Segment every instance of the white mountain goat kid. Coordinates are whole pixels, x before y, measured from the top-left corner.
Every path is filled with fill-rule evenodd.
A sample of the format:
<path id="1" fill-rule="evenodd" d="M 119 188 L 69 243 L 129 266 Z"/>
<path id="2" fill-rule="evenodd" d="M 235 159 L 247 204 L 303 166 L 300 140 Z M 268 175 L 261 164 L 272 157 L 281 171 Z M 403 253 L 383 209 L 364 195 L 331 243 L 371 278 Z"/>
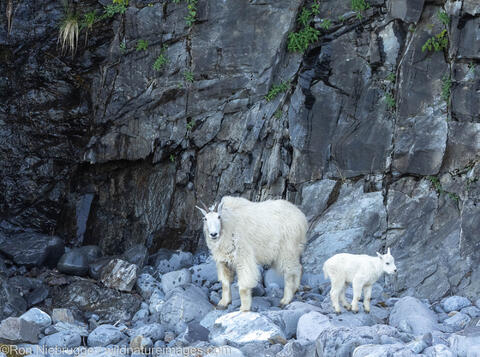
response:
<path id="1" fill-rule="evenodd" d="M 388 274 L 393 274 L 397 271 L 393 257 L 390 253 L 389 247 L 387 253 L 383 255 L 377 252 L 377 257 L 365 255 L 358 255 L 343 253 L 337 254 L 328 259 L 323 266 L 323 270 L 325 277 L 331 279 L 331 288 L 330 295 L 333 307 L 338 315 L 340 312 L 339 300 L 346 309 L 354 312 L 358 312 L 358 305 L 363 289 L 364 293 L 364 311 L 370 313 L 370 305 L 372 286 L 380 277 L 384 272 Z M 353 295 L 352 306 L 345 299 L 345 291 L 347 283 L 352 283 L 353 291 Z"/>
<path id="2" fill-rule="evenodd" d="M 222 297 L 218 304 L 218 308 L 225 308 L 232 301 L 230 288 L 233 278 L 233 272 L 237 271 L 239 290 L 241 302 L 240 311 L 247 311 L 251 310 L 251 289 L 255 287 L 259 280 L 258 264 L 272 265 L 277 271 L 283 275 L 285 283 L 284 295 L 280 302 L 283 306 L 291 301 L 300 284 L 302 269 L 300 261 L 300 257 L 304 249 L 308 224 L 305 215 L 293 204 L 285 200 L 270 200 L 255 203 L 243 198 L 238 197 L 224 196 L 221 201 L 216 212 L 214 207 L 210 208 L 209 212 L 197 206 L 202 213 L 204 222 L 203 229 L 207 244 L 216 262 L 219 281 L 222 283 Z"/>

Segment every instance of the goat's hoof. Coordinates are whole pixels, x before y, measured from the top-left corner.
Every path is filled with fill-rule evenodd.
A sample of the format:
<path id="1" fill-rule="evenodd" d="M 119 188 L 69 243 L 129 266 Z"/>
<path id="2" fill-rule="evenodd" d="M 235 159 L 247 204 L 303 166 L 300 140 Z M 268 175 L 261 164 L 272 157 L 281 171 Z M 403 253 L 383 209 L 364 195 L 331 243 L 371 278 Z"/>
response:
<path id="1" fill-rule="evenodd" d="M 370 310 L 365 309 L 364 312 L 368 314 L 370 313 Z"/>
<path id="2" fill-rule="evenodd" d="M 243 312 L 249 312 L 250 310 L 251 309 L 244 308 L 240 308 L 240 310 L 238 311 Z"/>
<path id="3" fill-rule="evenodd" d="M 352 308 L 352 312 L 355 314 L 357 314 L 359 310 L 353 310 Z"/>
<path id="4" fill-rule="evenodd" d="M 218 310 L 226 310 L 227 308 L 227 306 L 225 305 L 217 305 L 216 308 Z"/>
<path id="5" fill-rule="evenodd" d="M 349 305 L 345 305 L 344 308 L 349 311 L 351 310 L 351 306 Z"/>
<path id="6" fill-rule="evenodd" d="M 336 315 L 340 315 L 341 313 L 341 311 L 335 311 Z"/>

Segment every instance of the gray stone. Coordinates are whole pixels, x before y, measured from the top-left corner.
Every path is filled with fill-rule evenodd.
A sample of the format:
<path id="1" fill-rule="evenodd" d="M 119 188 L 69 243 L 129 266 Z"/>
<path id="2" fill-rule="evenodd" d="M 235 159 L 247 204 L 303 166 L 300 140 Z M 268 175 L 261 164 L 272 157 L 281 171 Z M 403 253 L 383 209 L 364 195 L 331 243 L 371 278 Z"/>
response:
<path id="1" fill-rule="evenodd" d="M 413 297 L 406 296 L 408 297 L 401 298 L 394 306 L 390 314 L 389 320 L 389 324 L 405 332 L 417 335 L 434 331 L 439 329 L 435 313 L 419 300 Z"/>
<path id="2" fill-rule="evenodd" d="M 311 341 L 315 341 L 322 331 L 331 327 L 332 326 L 327 316 L 315 311 L 311 311 L 301 316 L 298 321 L 296 337 L 299 339 Z"/>
<path id="3" fill-rule="evenodd" d="M 176 287 L 186 284 L 191 283 L 192 279 L 191 272 L 187 269 L 181 269 L 183 270 L 169 272 L 162 275 L 162 279 L 161 283 L 162 287 L 162 290 L 166 293 L 170 291 Z"/>
<path id="4" fill-rule="evenodd" d="M 81 340 L 81 336 L 77 333 L 69 331 L 61 331 L 45 337 L 40 340 L 39 343 L 40 346 L 66 348 L 72 348 L 80 346 L 82 342 Z"/>
<path id="5" fill-rule="evenodd" d="M 206 263 L 195 265 L 190 268 L 190 271 L 192 275 L 192 282 L 198 285 L 202 285 L 204 282 L 208 282 L 213 283 L 218 281 L 216 265 L 215 261 L 213 259 L 209 259 Z"/>
<path id="6" fill-rule="evenodd" d="M 100 323 L 108 322 L 115 323 L 118 321 L 126 321 L 131 320 L 132 316 L 139 310 L 141 301 L 138 295 L 134 294 L 123 293 L 116 290 L 107 288 L 96 283 L 90 280 L 83 279 L 72 282 L 61 289 L 52 291 L 52 306 L 63 306 L 67 308 L 74 308 L 89 314 L 95 314 L 100 317 Z"/>
<path id="7" fill-rule="evenodd" d="M 60 321 L 68 323 L 74 323 L 75 319 L 71 310 L 66 308 L 54 308 L 52 311 L 52 317 L 53 323 L 59 322 Z"/>
<path id="8" fill-rule="evenodd" d="M 158 290 L 154 290 L 149 299 L 149 312 L 152 314 L 156 313 L 160 313 L 164 305 L 165 301 L 165 295 L 160 289 Z"/>
<path id="9" fill-rule="evenodd" d="M 48 314 L 37 308 L 32 308 L 20 316 L 20 318 L 26 321 L 31 322 L 35 324 L 41 329 L 45 328 L 51 325 L 52 321 L 51 317 Z"/>
<path id="10" fill-rule="evenodd" d="M 469 322 L 470 322 L 471 318 L 469 315 L 459 312 L 457 312 L 452 316 L 448 318 L 443 321 L 444 324 L 452 327 L 457 331 L 462 329 L 466 327 Z"/>
<path id="11" fill-rule="evenodd" d="M 179 251 L 175 252 L 167 252 L 163 255 L 158 256 L 155 262 L 155 266 L 157 270 L 160 274 L 164 274 L 172 271 L 176 271 L 181 269 L 190 267 L 193 263 L 193 255 L 188 252 Z"/>
<path id="12" fill-rule="evenodd" d="M 226 310 L 213 310 L 209 312 L 201 319 L 200 324 L 202 326 L 209 330 L 211 330 L 212 329 L 215 322 L 218 318 L 228 313 L 227 312 Z"/>
<path id="13" fill-rule="evenodd" d="M 122 291 L 131 291 L 135 284 L 139 271 L 138 266 L 119 259 L 114 259 L 108 263 L 102 271 L 101 280 L 107 287 L 113 288 Z"/>
<path id="14" fill-rule="evenodd" d="M 163 339 L 165 335 L 165 333 L 164 329 L 162 325 L 157 323 L 151 323 L 153 324 L 149 324 L 136 328 L 132 329 L 128 331 L 128 334 L 133 338 L 137 336 L 142 336 L 146 338 L 150 338 L 153 342 Z"/>
<path id="15" fill-rule="evenodd" d="M 464 357 L 477 356 L 480 349 L 480 327 L 473 327 L 464 330 L 464 331 L 453 334 L 448 338 L 448 343 L 449 341 L 451 351 L 456 355 L 460 357 Z"/>
<path id="16" fill-rule="evenodd" d="M 0 275 L 0 321 L 10 316 L 18 316 L 24 313 L 27 309 L 27 303 L 23 297 L 21 296 L 19 292 L 7 279 Z"/>
<path id="17" fill-rule="evenodd" d="M 93 278 L 97 280 L 101 279 L 102 272 L 106 265 L 110 263 L 114 258 L 112 257 L 103 257 L 89 264 L 89 275 Z"/>
<path id="18" fill-rule="evenodd" d="M 363 345 L 376 345 L 380 344 L 382 339 L 389 337 L 398 343 L 408 339 L 408 336 L 405 336 L 398 332 L 398 330 L 391 326 L 385 325 L 376 325 L 368 327 L 366 326 L 352 328 L 342 327 L 335 327 L 323 330 L 316 342 L 317 346 L 317 352 L 319 355 L 330 356 L 351 356 L 357 347 Z M 406 356 L 410 356 L 414 353 L 412 352 Z M 381 347 L 379 351 L 383 351 Z"/>
<path id="19" fill-rule="evenodd" d="M 197 341 L 209 341 L 209 335 L 210 331 L 204 327 L 199 323 L 194 321 L 187 324 L 187 326 L 186 330 L 182 336 L 181 339 L 185 341 L 187 345 Z"/>
<path id="20" fill-rule="evenodd" d="M 454 356 L 450 349 L 445 345 L 441 344 L 440 344 L 435 345 L 430 347 L 427 347 L 423 352 L 424 355 L 428 357 L 454 357 Z"/>
<path id="21" fill-rule="evenodd" d="M 0 251 L 19 265 L 36 266 L 48 265 L 50 267 L 54 267 L 64 252 L 64 242 L 60 237 L 40 234 L 36 233 L 20 233 L 9 237 L 4 240 L 0 239 Z"/>
<path id="22" fill-rule="evenodd" d="M 327 179 L 323 180 L 320 180 L 313 183 L 304 185 L 302 189 L 302 201 L 301 210 L 305 213 L 307 218 L 309 221 L 321 214 L 327 206 L 328 199 L 329 199 L 336 184 L 336 181 Z"/>
<path id="23" fill-rule="evenodd" d="M 40 329 L 38 325 L 32 322 L 24 320 L 20 318 L 14 317 L 10 317 L 0 322 L 0 341 L 13 344 L 29 342 L 34 343 L 38 342 L 38 336 L 40 332 Z"/>
<path id="24" fill-rule="evenodd" d="M 87 340 L 88 347 L 105 347 L 111 344 L 115 344 L 124 338 L 125 336 L 120 329 L 112 325 L 107 324 L 99 326 L 90 333 Z"/>
<path id="25" fill-rule="evenodd" d="M 472 305 L 469 299 L 466 298 L 461 296 L 451 296 L 446 298 L 441 301 L 442 306 L 445 312 L 449 313 L 453 311 L 460 311 L 462 308 L 467 307 Z"/>
<path id="26" fill-rule="evenodd" d="M 238 345 L 242 345 L 253 342 L 261 342 L 285 340 L 285 336 L 282 330 L 268 318 L 255 312 L 232 312 L 217 318 L 210 334 L 210 341 L 217 345 L 222 345 L 228 343 L 234 343 Z"/>
<path id="27" fill-rule="evenodd" d="M 52 330 L 59 332 L 63 331 L 76 333 L 83 337 L 87 337 L 89 334 L 87 325 L 79 322 L 71 323 L 60 321 L 51 326 Z"/>
<path id="28" fill-rule="evenodd" d="M 73 249 L 62 256 L 59 261 L 57 265 L 57 269 L 62 273 L 81 276 L 85 276 L 88 272 L 89 268 L 89 262 L 86 256 L 79 250 Z"/>
<path id="29" fill-rule="evenodd" d="M 297 335 L 297 327 L 300 317 L 310 311 L 306 309 L 298 309 L 294 310 L 270 310 L 265 312 L 265 316 L 269 318 L 278 326 L 283 330 L 287 339 L 290 339 Z"/>
<path id="30" fill-rule="evenodd" d="M 474 306 L 468 306 L 470 307 L 466 307 L 460 310 L 460 312 L 469 316 L 472 318 L 480 317 L 480 309 Z"/>
<path id="31" fill-rule="evenodd" d="M 145 300 L 149 300 L 151 296 L 155 290 L 161 290 L 161 283 L 152 276 L 150 274 L 144 273 L 139 275 L 136 281 L 136 289 L 142 296 Z"/>
<path id="32" fill-rule="evenodd" d="M 424 0 L 388 0 L 388 7 L 390 15 L 394 18 L 400 19 L 405 22 L 411 22 L 415 23 L 419 20 L 422 13 L 424 4 Z"/>
<path id="33" fill-rule="evenodd" d="M 174 330 L 178 333 L 183 332 L 186 328 L 186 324 L 193 321 L 199 322 L 207 313 L 214 309 L 213 307 L 209 302 L 207 297 L 201 289 L 194 285 L 190 284 L 187 284 L 180 287 L 177 287 L 167 293 L 165 297 L 165 302 L 162 306 L 160 311 L 161 321 L 168 328 Z"/>
<path id="34" fill-rule="evenodd" d="M 394 355 L 403 356 L 405 357 L 410 356 L 415 356 L 416 354 L 405 349 L 405 345 L 400 343 L 393 344 L 379 345 L 371 344 L 363 345 L 355 348 L 352 357 L 378 357 Z"/>
<path id="35" fill-rule="evenodd" d="M 279 357 L 316 357 L 316 348 L 315 344 L 309 341 L 297 340 L 292 340 L 287 343 L 283 348 L 281 352 L 280 352 L 275 356 Z"/>
<path id="36" fill-rule="evenodd" d="M 141 268 L 142 268 L 147 261 L 148 259 L 148 249 L 142 244 L 137 244 L 128 249 L 128 250 L 124 252 L 123 256 L 125 260 L 132 264 L 135 264 Z"/>

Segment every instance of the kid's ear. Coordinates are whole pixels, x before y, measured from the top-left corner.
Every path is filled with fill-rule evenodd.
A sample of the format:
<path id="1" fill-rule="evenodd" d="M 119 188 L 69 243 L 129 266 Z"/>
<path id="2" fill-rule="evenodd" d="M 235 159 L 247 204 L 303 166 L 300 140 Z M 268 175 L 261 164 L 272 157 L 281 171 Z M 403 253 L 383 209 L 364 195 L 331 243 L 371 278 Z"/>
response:
<path id="1" fill-rule="evenodd" d="M 381 259 L 383 259 L 382 253 L 381 255 L 379 252 L 376 252 L 377 256 Z"/>
<path id="2" fill-rule="evenodd" d="M 201 211 L 202 215 L 205 216 L 207 215 L 207 212 L 203 209 L 198 206 L 194 206 L 197 208 Z"/>

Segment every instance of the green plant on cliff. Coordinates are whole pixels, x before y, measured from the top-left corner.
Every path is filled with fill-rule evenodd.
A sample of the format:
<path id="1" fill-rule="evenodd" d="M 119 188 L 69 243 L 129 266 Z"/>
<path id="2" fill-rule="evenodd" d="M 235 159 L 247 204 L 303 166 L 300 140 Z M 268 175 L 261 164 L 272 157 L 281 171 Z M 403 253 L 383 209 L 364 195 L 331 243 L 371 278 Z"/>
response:
<path id="1" fill-rule="evenodd" d="M 194 81 L 194 75 L 192 71 L 186 71 L 182 74 L 184 75 L 184 79 L 186 82 L 193 83 Z"/>
<path id="2" fill-rule="evenodd" d="M 287 49 L 291 52 L 303 52 L 307 49 L 309 45 L 317 41 L 318 41 L 318 37 L 320 33 L 320 31 L 310 26 L 308 26 L 297 32 L 293 32 L 288 34 L 288 42 Z"/>
<path id="3" fill-rule="evenodd" d="M 285 92 L 289 89 L 290 85 L 290 81 L 283 81 L 279 84 L 273 85 L 266 96 L 265 97 L 266 101 L 268 102 L 272 100 L 277 97 L 280 93 Z"/>
<path id="4" fill-rule="evenodd" d="M 185 16 L 186 23 L 190 28 L 196 20 L 197 12 L 197 4 L 198 0 L 186 0 L 187 2 L 187 7 L 188 13 L 186 17 Z"/>
<path id="5" fill-rule="evenodd" d="M 447 103 L 448 104 L 450 96 L 452 84 L 452 81 L 449 75 L 447 74 L 442 77 L 442 90 L 441 95 L 442 99 L 446 101 Z"/>
<path id="6" fill-rule="evenodd" d="M 447 48 L 448 44 L 448 36 L 447 31 L 445 28 L 442 32 L 428 39 L 422 47 L 422 52 L 429 51 L 441 51 Z"/>
<path id="7" fill-rule="evenodd" d="M 147 50 L 148 46 L 148 42 L 147 40 L 139 39 L 137 43 L 136 51 L 143 51 Z"/>
<path id="8" fill-rule="evenodd" d="M 96 10 L 94 10 L 84 14 L 82 22 L 80 27 L 81 29 L 85 29 L 85 45 L 87 45 L 88 41 L 88 37 L 89 31 L 91 31 L 95 22 L 96 22 L 97 18 L 96 14 Z"/>
<path id="9" fill-rule="evenodd" d="M 322 29 L 327 30 L 330 28 L 332 23 L 330 19 L 323 19 L 320 25 L 319 25 Z"/>
<path id="10" fill-rule="evenodd" d="M 167 45 L 163 45 L 160 53 L 156 59 L 153 65 L 153 69 L 157 71 L 161 71 L 165 66 L 168 62 L 168 59 L 166 55 Z"/>
<path id="11" fill-rule="evenodd" d="M 61 49 L 62 53 L 71 52 L 73 58 L 76 51 L 78 45 L 79 29 L 79 23 L 77 14 L 71 8 L 67 2 L 64 6 L 65 15 L 61 22 L 59 31 L 58 44 L 61 44 Z"/>
<path id="12" fill-rule="evenodd" d="M 438 177 L 434 176 L 427 176 L 427 178 L 431 183 L 433 187 L 437 192 L 439 195 L 444 194 L 447 196 L 451 199 L 458 202 L 459 201 L 459 197 L 456 193 L 447 191 L 443 189 L 443 188 Z"/>
<path id="13" fill-rule="evenodd" d="M 450 21 L 450 19 L 447 13 L 443 11 L 438 11 L 437 14 L 437 16 L 442 23 L 447 27 L 449 25 Z"/>
<path id="14" fill-rule="evenodd" d="M 302 26 L 300 30 L 296 32 L 292 32 L 288 34 L 288 40 L 287 47 L 288 51 L 293 52 L 303 52 L 307 49 L 309 45 L 317 41 L 320 34 L 319 30 L 311 26 L 310 24 L 313 19 L 313 16 L 318 15 L 320 11 L 320 6 L 317 0 L 315 0 L 313 6 L 312 4 L 311 9 L 303 8 L 297 20 Z"/>
<path id="15" fill-rule="evenodd" d="M 385 101 L 389 110 L 392 111 L 395 109 L 396 105 L 395 99 L 393 95 L 390 93 L 386 93 L 385 96 Z"/>
<path id="16" fill-rule="evenodd" d="M 362 13 L 370 7 L 370 5 L 365 1 L 367 0 L 351 0 L 351 10 L 357 13 L 357 18 L 361 19 L 362 17 Z"/>

